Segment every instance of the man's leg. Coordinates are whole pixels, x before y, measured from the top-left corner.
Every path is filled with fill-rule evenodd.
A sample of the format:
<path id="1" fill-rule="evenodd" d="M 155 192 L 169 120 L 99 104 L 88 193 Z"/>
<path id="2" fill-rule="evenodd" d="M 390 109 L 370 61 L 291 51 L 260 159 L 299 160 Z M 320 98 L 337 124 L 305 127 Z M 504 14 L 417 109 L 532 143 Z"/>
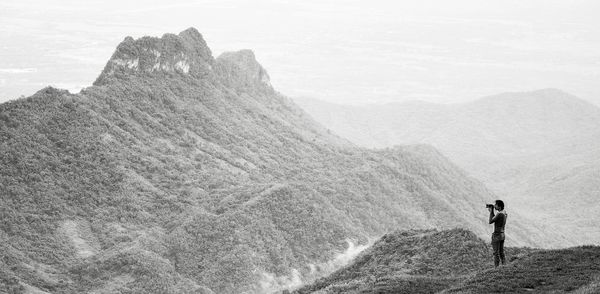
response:
<path id="1" fill-rule="evenodd" d="M 494 259 L 494 263 L 495 267 L 498 267 L 500 262 L 500 251 L 499 253 L 500 247 L 500 243 L 496 240 L 492 240 L 493 255 Z"/>
<path id="2" fill-rule="evenodd" d="M 502 240 L 497 243 L 499 243 L 498 248 L 499 246 L 499 257 L 503 266 L 505 263 L 504 245 L 504 240 Z"/>

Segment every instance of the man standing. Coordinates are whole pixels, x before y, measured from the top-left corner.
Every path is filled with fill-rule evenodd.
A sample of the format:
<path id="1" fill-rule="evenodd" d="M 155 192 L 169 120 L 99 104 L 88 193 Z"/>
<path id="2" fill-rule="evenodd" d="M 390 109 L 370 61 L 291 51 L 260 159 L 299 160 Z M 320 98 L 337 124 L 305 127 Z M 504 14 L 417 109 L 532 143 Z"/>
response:
<path id="1" fill-rule="evenodd" d="M 491 244 L 493 249 L 494 263 L 496 267 L 499 266 L 500 262 L 504 265 L 505 263 L 504 244 L 505 238 L 505 227 L 507 215 L 504 211 L 504 204 L 502 200 L 496 200 L 494 206 L 489 206 L 488 208 L 490 213 L 489 216 L 489 224 L 494 224 L 494 231 L 492 235 L 492 240 Z M 497 214 L 494 214 L 494 209 L 498 210 Z"/>

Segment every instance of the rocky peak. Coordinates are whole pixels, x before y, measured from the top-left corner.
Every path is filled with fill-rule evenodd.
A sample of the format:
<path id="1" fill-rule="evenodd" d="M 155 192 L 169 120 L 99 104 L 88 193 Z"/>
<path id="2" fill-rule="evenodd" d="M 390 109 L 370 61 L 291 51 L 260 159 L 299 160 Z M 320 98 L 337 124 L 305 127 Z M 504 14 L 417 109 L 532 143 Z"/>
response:
<path id="1" fill-rule="evenodd" d="M 221 78 L 231 85 L 240 88 L 244 88 L 260 86 L 271 88 L 270 79 L 267 72 L 258 62 L 255 57 L 254 53 L 250 50 L 247 49 L 234 52 L 226 52 L 220 55 L 216 60 Z"/>
<path id="2" fill-rule="evenodd" d="M 40 96 L 47 96 L 51 97 L 56 96 L 69 95 L 71 94 L 68 90 L 60 89 L 50 86 L 48 86 L 36 92 L 33 96 L 39 97 Z"/>
<path id="3" fill-rule="evenodd" d="M 214 64 L 214 59 L 212 53 L 207 44 L 200 33 L 195 29 L 195 28 L 191 27 L 179 33 L 179 37 L 183 42 L 184 45 L 188 51 L 194 53 L 193 55 L 210 64 Z"/>
<path id="4" fill-rule="evenodd" d="M 131 37 L 127 37 L 120 43 L 99 77 L 94 83 L 94 85 L 100 85 L 108 83 L 113 78 L 117 78 L 124 75 L 136 75 L 155 74 L 174 73 L 195 76 L 202 76 L 206 73 L 212 70 L 215 62 L 211 52 L 201 34 L 194 28 L 190 28 L 183 31 L 177 35 L 173 34 L 164 34 L 161 38 L 153 37 L 143 37 L 139 39 L 134 39 Z"/>

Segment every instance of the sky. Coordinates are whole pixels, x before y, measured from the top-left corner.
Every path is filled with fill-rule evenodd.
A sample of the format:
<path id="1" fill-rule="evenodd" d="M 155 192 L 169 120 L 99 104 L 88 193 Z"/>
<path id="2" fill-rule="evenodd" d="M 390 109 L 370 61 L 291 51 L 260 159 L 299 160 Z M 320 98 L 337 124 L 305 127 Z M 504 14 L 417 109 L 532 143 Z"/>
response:
<path id="1" fill-rule="evenodd" d="M 23 95 L 28 96 L 48 85 L 76 92 L 91 85 L 102 70 L 117 46 L 125 37 L 160 36 L 165 33 L 177 33 L 190 27 L 196 27 L 206 40 L 215 57 L 226 51 L 251 49 L 270 75 L 272 86 L 289 97 L 309 97 L 342 104 L 359 104 L 384 103 L 420 100 L 442 103 L 463 102 L 508 91 L 529 91 L 544 88 L 558 88 L 600 106 L 600 1 L 582 0 L 565 1 L 547 0 L 513 1 L 459 0 L 455 1 L 319 0 L 289 1 L 262 0 L 242 1 L 225 0 L 213 1 L 154 0 L 144 1 L 119 0 L 85 1 L 63 0 L 34 1 L 30 0 L 0 0 L 0 103 Z"/>

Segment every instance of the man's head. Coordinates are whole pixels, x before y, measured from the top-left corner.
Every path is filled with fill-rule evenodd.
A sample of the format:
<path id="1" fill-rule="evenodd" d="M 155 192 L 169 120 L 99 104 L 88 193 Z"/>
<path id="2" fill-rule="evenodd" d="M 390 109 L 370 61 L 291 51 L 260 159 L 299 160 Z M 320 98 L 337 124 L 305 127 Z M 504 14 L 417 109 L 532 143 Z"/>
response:
<path id="1" fill-rule="evenodd" d="M 498 210 L 504 210 L 504 202 L 501 200 L 496 200 L 495 203 L 495 209 Z"/>

